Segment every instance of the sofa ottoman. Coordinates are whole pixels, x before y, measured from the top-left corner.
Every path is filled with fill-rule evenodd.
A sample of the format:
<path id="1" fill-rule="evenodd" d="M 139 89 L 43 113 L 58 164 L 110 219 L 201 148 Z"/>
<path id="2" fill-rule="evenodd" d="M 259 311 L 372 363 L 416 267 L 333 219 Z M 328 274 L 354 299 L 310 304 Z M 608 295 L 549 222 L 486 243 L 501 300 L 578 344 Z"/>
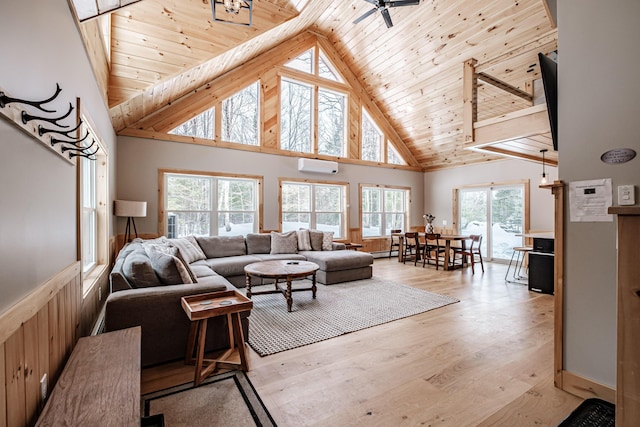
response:
<path id="1" fill-rule="evenodd" d="M 316 274 L 317 281 L 326 285 L 355 280 L 372 278 L 372 266 L 374 259 L 370 253 L 344 250 L 334 250 L 332 251 L 303 251 L 299 253 L 309 261 L 318 264 L 320 268 Z"/>

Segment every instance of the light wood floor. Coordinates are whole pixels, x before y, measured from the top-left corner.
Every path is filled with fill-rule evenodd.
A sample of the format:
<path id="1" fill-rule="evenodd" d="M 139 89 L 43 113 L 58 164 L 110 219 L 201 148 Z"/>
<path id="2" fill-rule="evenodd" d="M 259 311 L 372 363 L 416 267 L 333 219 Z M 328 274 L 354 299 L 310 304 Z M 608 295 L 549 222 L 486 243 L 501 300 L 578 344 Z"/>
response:
<path id="1" fill-rule="evenodd" d="M 556 426 L 580 404 L 581 399 L 553 387 L 553 296 L 529 292 L 525 286 L 504 283 L 505 265 L 488 263 L 484 275 L 478 267 L 474 276 L 469 269 L 450 272 L 436 271 L 434 266 L 418 267 L 398 263 L 396 259 L 375 259 L 374 276 L 396 281 L 430 291 L 459 298 L 461 302 L 421 314 L 300 348 L 264 357 L 250 350 L 250 371 L 248 375 L 275 421 L 281 426 Z M 193 380 L 193 367 L 178 363 L 143 371 L 143 393 Z"/>

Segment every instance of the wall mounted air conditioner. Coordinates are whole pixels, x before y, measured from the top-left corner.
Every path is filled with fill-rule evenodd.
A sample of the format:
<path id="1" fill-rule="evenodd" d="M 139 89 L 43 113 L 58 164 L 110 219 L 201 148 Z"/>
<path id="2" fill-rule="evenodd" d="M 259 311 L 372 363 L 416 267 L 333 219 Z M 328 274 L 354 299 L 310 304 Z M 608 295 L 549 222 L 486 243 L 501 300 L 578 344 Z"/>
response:
<path id="1" fill-rule="evenodd" d="M 315 173 L 336 174 L 338 171 L 338 163 L 334 161 L 327 161 L 314 159 L 304 158 L 298 158 L 298 171 L 304 172 Z"/>

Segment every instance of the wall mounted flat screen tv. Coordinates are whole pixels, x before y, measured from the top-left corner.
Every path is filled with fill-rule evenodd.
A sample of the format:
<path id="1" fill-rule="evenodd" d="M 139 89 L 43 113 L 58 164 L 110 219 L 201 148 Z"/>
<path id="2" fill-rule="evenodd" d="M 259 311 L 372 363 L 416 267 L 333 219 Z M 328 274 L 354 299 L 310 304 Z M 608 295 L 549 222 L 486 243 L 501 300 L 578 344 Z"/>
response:
<path id="1" fill-rule="evenodd" d="M 558 107 L 557 82 L 557 62 L 540 52 L 538 56 L 541 70 L 542 78 L 546 101 L 554 150 L 558 151 L 558 115 L 557 111 Z"/>

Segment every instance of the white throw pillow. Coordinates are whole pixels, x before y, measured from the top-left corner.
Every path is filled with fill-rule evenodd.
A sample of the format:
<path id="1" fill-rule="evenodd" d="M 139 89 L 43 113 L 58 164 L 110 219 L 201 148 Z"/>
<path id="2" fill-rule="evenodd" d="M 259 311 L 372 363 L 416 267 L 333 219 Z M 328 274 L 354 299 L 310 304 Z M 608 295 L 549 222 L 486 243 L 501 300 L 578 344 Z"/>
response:
<path id="1" fill-rule="evenodd" d="M 308 229 L 301 229 L 297 231 L 298 249 L 300 251 L 310 251 L 313 249 L 312 248 L 309 231 Z"/>

